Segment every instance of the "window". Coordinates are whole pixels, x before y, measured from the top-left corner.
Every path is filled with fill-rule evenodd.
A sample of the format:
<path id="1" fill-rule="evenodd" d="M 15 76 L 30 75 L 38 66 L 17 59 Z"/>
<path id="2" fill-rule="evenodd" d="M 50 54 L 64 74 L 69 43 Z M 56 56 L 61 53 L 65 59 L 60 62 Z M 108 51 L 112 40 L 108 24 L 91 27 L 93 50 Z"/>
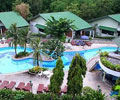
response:
<path id="1" fill-rule="evenodd" d="M 39 31 L 42 32 L 44 32 L 44 29 L 40 29 L 39 27 Z"/>
<path id="2" fill-rule="evenodd" d="M 114 35 L 114 32 L 112 31 L 102 30 L 102 32 L 103 34 Z"/>

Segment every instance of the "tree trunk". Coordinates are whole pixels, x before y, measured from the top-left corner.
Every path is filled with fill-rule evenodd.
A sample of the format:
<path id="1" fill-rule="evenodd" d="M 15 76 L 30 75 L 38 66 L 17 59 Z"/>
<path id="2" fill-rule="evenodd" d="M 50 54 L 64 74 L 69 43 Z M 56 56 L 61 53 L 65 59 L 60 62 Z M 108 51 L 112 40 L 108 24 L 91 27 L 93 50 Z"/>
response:
<path id="1" fill-rule="evenodd" d="M 15 55 L 17 55 L 17 44 L 15 42 L 15 48 L 14 46 L 15 50 Z"/>
<path id="2" fill-rule="evenodd" d="M 39 66 L 39 61 L 38 52 L 37 55 L 37 66 Z"/>
<path id="3" fill-rule="evenodd" d="M 24 48 L 24 52 L 26 52 L 26 44 L 25 42 Z"/>

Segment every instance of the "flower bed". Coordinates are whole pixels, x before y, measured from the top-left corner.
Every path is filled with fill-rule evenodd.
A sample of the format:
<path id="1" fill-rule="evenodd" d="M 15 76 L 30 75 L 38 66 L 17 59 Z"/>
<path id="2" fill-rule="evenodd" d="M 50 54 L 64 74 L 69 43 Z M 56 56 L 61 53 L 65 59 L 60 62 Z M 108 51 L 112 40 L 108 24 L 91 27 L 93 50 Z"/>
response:
<path id="1" fill-rule="evenodd" d="M 108 54 L 106 52 L 102 52 L 100 55 L 100 60 L 102 64 L 108 68 L 110 68 L 112 70 L 120 72 L 120 64 L 113 64 L 109 61 L 107 60 Z"/>

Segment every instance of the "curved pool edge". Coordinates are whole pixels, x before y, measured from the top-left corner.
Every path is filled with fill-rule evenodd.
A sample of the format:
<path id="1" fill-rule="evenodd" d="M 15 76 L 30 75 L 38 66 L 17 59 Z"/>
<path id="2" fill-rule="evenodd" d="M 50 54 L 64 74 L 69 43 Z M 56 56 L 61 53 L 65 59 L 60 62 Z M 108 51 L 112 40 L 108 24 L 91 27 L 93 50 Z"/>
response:
<path id="1" fill-rule="evenodd" d="M 103 65 L 100 59 L 99 60 L 99 64 L 102 69 L 107 73 L 117 77 L 120 77 L 120 72 L 116 71 L 113 70 Z"/>
<path id="2" fill-rule="evenodd" d="M 26 70 L 20 70 L 22 71 L 12 72 L 8 73 L 10 72 L 6 73 L 1 73 L 4 74 L 9 74 L 7 75 L 12 74 L 16 74 L 26 72 Z M 105 48 L 109 48 L 107 47 L 112 48 L 112 47 L 117 48 L 114 46 L 106 46 L 108 47 L 104 46 L 106 47 L 101 47 L 93 48 L 85 50 L 86 49 L 80 51 L 85 51 L 94 49 Z M 68 51 L 71 52 L 81 52 L 79 51 Z M 7 48 L 12 48 L 10 47 L 4 47 Z M 12 49 L 14 49 L 13 47 Z M 65 68 L 64 70 L 66 70 Z M 67 63 L 67 65 L 68 65 L 68 64 Z M 65 64 L 65 66 L 66 66 L 66 65 Z M 68 69 L 67 68 L 67 70 L 68 70 Z M 27 69 L 27 71 L 28 71 L 28 70 Z M 1 75 L 1 74 L 0 73 L 0 75 Z"/>

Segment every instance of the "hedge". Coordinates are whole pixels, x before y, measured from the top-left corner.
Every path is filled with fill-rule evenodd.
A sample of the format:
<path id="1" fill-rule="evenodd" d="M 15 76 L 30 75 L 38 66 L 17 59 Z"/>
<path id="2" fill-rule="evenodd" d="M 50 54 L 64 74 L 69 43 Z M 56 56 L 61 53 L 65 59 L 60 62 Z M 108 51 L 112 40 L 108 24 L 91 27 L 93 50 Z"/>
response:
<path id="1" fill-rule="evenodd" d="M 0 90 L 0 100 L 73 100 L 73 97 L 70 95 L 65 94 L 67 95 L 65 95 L 59 96 L 47 93 L 35 94 L 30 93 L 32 92 L 18 91 L 14 91 L 6 89 L 2 89 L 4 90 Z M 106 100 L 105 97 L 105 95 L 98 91 L 96 91 L 92 89 L 93 92 L 92 93 L 88 93 L 89 92 L 90 88 L 87 90 L 86 88 L 85 90 L 87 93 L 87 94 L 80 96 L 76 96 L 75 95 L 74 100 Z"/>

